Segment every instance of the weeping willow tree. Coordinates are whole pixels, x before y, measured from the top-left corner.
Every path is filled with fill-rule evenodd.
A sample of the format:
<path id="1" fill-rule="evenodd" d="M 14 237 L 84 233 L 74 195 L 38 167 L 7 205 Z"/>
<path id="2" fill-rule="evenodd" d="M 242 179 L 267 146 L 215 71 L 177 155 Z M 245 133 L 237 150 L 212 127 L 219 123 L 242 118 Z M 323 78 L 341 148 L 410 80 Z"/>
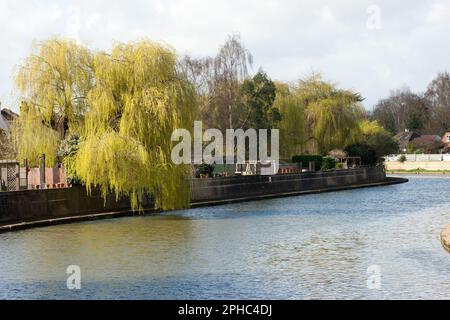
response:
<path id="1" fill-rule="evenodd" d="M 15 79 L 20 98 L 23 102 L 21 107 L 18 128 L 19 136 L 18 146 L 20 158 L 28 158 L 32 165 L 40 154 L 45 153 L 50 163 L 54 162 L 58 142 L 65 137 L 70 130 L 76 130 L 83 122 L 83 118 L 87 108 L 87 96 L 93 84 L 92 55 L 89 50 L 73 41 L 56 38 L 34 44 L 32 52 L 19 67 Z"/>
<path id="2" fill-rule="evenodd" d="M 274 107 L 278 108 L 281 114 L 281 121 L 279 122 L 280 136 L 280 154 L 282 158 L 289 159 L 294 155 L 303 153 L 303 147 L 307 139 L 307 135 L 305 123 L 305 107 L 293 87 L 285 83 L 277 82 L 276 85 L 276 98 L 274 103 Z"/>
<path id="3" fill-rule="evenodd" d="M 196 111 L 196 99 L 194 86 L 177 70 L 177 56 L 172 49 L 153 42 L 144 40 L 139 42 L 126 44 L 115 44 L 110 54 L 102 53 L 97 54 L 94 59 L 95 85 L 88 95 L 90 109 L 86 116 L 79 148 L 74 162 L 77 175 L 87 187 L 96 186 L 100 188 L 104 197 L 110 192 L 115 192 L 117 197 L 124 195 L 130 196 L 133 209 L 141 208 L 143 194 L 148 193 L 154 196 L 157 207 L 165 210 L 185 207 L 189 204 L 190 196 L 188 177 L 190 173 L 190 167 L 183 165 L 174 165 L 171 161 L 172 142 L 170 138 L 173 130 L 180 128 L 191 129 Z"/>
<path id="4" fill-rule="evenodd" d="M 313 103 L 307 107 L 307 118 L 311 123 L 311 133 L 317 143 L 317 147 L 320 154 L 325 154 L 333 149 L 339 148 L 343 148 L 347 145 L 356 142 L 358 138 L 358 122 L 361 118 L 360 108 L 358 108 L 354 105 L 357 101 L 351 92 L 338 92 L 330 97 Z"/>
<path id="5" fill-rule="evenodd" d="M 12 140 L 17 147 L 18 151 L 17 153 L 18 159 L 28 159 L 29 165 L 34 166 L 39 166 L 39 158 L 42 154 L 46 154 L 46 163 L 52 167 L 56 162 L 56 157 L 59 144 L 59 138 L 58 133 L 47 125 L 41 114 L 34 108 L 23 102 L 20 109 L 21 111 L 21 115 L 19 119 L 14 122 L 11 130 Z"/>
<path id="6" fill-rule="evenodd" d="M 329 151 L 336 148 L 343 148 L 347 145 L 356 142 L 360 134 L 359 121 L 366 115 L 360 103 L 362 99 L 358 94 L 352 91 L 339 89 L 333 84 L 323 80 L 320 74 L 314 74 L 294 84 L 290 85 L 281 83 L 277 83 L 277 97 L 274 105 L 280 109 L 282 118 L 280 123 L 281 147 L 281 152 L 284 157 L 288 158 L 297 153 L 316 153 L 325 154 Z"/>

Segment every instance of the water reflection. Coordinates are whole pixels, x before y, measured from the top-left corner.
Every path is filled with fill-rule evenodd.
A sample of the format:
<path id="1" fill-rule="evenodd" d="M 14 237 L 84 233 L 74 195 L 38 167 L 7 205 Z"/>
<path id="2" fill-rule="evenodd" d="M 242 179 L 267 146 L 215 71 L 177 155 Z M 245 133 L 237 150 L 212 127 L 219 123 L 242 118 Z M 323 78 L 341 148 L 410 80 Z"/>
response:
<path id="1" fill-rule="evenodd" d="M 12 274 L 15 279 L 36 280 L 55 280 L 65 276 L 65 269 L 68 265 L 75 264 L 81 266 L 84 278 L 99 280 L 133 278 L 144 275 L 163 276 L 171 273 L 177 268 L 177 264 L 185 264 L 190 262 L 186 252 L 190 252 L 189 247 L 192 243 L 193 226 L 189 219 L 173 216 L 147 218 L 143 217 L 121 220 L 100 221 L 89 223 L 84 223 L 37 229 L 5 235 L 1 238 L 1 247 L 2 261 L 11 261 L 2 265 L 2 274 Z"/>
<path id="2" fill-rule="evenodd" d="M 450 188 L 450 179 L 443 177 L 413 177 L 410 183 L 402 185 L 261 201 L 166 213 L 158 215 L 56 226 L 0 235 L 0 298 L 120 298 L 155 299 L 242 298 L 259 299 L 270 298 L 305 299 L 322 298 L 450 298 L 450 284 L 448 280 L 450 256 L 441 248 L 438 237 L 441 227 L 450 222 L 449 199 L 444 192 L 435 192 Z M 65 288 L 66 267 L 73 263 L 82 268 L 82 291 L 72 292 Z M 382 289 L 370 291 L 366 285 L 368 266 L 378 264 L 382 271 Z"/>

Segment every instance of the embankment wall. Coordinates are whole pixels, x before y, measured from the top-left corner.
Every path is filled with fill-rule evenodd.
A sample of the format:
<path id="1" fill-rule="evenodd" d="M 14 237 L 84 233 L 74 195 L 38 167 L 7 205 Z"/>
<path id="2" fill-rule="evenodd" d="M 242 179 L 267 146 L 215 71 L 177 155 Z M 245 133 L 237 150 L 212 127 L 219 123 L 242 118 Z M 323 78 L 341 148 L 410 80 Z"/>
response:
<path id="1" fill-rule="evenodd" d="M 193 206 L 204 203 L 217 204 L 227 200 L 256 199 L 262 196 L 278 196 L 299 193 L 304 191 L 321 192 L 329 190 L 343 189 L 360 185 L 368 186 L 372 184 L 377 185 L 384 182 L 388 184 L 393 183 L 387 180 L 383 166 L 348 170 L 339 170 L 335 171 L 267 176 L 239 176 L 223 178 L 205 179 L 197 179 L 191 180 L 191 202 Z M 84 187 L 73 187 L 71 188 L 15 191 L 11 192 L 0 192 L 0 226 L 47 220 L 48 224 L 52 224 L 52 219 L 56 220 L 68 217 L 78 217 L 66 221 L 77 221 L 83 218 L 97 214 L 111 212 L 115 217 L 119 213 L 131 213 L 129 199 L 125 197 L 121 198 L 117 201 L 115 195 L 109 194 L 105 202 L 98 190 L 93 190 L 89 195 Z M 148 195 L 143 202 L 145 209 L 154 210 L 154 200 Z M 99 215 L 105 218 L 109 215 Z"/>

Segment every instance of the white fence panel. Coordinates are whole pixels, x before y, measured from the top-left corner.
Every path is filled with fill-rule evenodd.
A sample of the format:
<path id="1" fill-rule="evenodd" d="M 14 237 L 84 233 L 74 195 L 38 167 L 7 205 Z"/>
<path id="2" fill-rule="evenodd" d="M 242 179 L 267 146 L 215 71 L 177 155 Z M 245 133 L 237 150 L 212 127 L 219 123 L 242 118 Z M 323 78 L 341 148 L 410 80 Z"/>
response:
<path id="1" fill-rule="evenodd" d="M 428 162 L 430 161 L 434 162 L 441 161 L 450 161 L 450 154 L 404 154 L 405 158 L 406 156 L 406 161 L 417 162 Z M 385 160 L 389 162 L 395 161 L 399 161 L 399 160 L 402 155 L 403 154 L 400 154 L 396 155 L 390 155 L 385 157 Z"/>
<path id="2" fill-rule="evenodd" d="M 384 157 L 385 159 L 385 161 L 390 162 L 394 162 L 399 160 L 400 155 L 391 155 Z"/>

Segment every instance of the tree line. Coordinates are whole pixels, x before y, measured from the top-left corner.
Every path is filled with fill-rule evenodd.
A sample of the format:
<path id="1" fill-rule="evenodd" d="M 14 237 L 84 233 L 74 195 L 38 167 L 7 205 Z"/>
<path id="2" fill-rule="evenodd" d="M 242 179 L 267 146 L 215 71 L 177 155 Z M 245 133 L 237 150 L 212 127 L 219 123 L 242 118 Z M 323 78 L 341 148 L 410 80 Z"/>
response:
<path id="1" fill-rule="evenodd" d="M 231 35 L 218 51 L 216 56 L 198 58 L 184 57 L 181 62 L 182 68 L 196 89 L 199 103 L 199 117 L 207 127 L 224 129 L 229 128 L 280 129 L 280 151 L 283 158 L 289 160 L 295 155 L 304 154 L 318 154 L 325 155 L 333 149 L 343 149 L 356 144 L 375 151 L 378 157 L 397 151 L 397 144 L 386 130 L 366 112 L 361 103 L 363 99 L 359 93 L 352 90 L 341 89 L 335 84 L 325 80 L 320 74 L 315 73 L 291 83 L 273 80 L 260 68 L 254 76 L 249 75 L 254 57 L 244 45 L 238 35 Z"/>
<path id="2" fill-rule="evenodd" d="M 10 143 L 17 159 L 27 159 L 31 165 L 36 165 L 40 154 L 46 154 L 49 164 L 62 161 L 69 175 L 88 187 L 95 186 L 100 188 L 104 196 L 109 192 L 131 196 L 133 208 L 138 208 L 144 192 L 154 194 L 159 208 L 170 209 L 187 206 L 189 199 L 189 189 L 186 177 L 190 175 L 190 166 L 175 166 L 170 160 L 172 144 L 171 133 L 178 128 L 192 129 L 194 120 L 202 120 L 205 128 L 217 128 L 223 131 L 228 128 L 280 129 L 280 150 L 282 158 L 289 160 L 299 154 L 325 154 L 334 149 L 346 149 L 350 155 L 373 154 L 372 162 L 398 148 L 391 134 L 380 125 L 381 121 L 372 119 L 362 106 L 363 99 L 358 92 L 340 88 L 335 84 L 325 80 L 320 74 L 313 74 L 291 83 L 272 80 L 261 68 L 252 76 L 253 57 L 238 35 L 230 35 L 215 56 L 197 58 L 179 55 L 169 46 L 147 40 L 125 43 L 115 43 L 109 51 L 94 51 L 72 40 L 56 38 L 37 43 L 30 54 L 19 67 L 15 76 L 17 91 L 20 97 L 20 117 L 13 127 Z"/>
<path id="3" fill-rule="evenodd" d="M 446 131 L 450 130 L 450 76 L 448 72 L 441 72 L 431 82 L 423 93 L 417 93 L 413 92 L 408 88 L 399 89 L 391 93 L 389 97 L 380 100 L 375 106 L 373 110 L 372 118 L 377 121 L 387 130 L 394 135 L 407 129 L 418 132 L 422 134 L 438 135 L 442 136 Z"/>

